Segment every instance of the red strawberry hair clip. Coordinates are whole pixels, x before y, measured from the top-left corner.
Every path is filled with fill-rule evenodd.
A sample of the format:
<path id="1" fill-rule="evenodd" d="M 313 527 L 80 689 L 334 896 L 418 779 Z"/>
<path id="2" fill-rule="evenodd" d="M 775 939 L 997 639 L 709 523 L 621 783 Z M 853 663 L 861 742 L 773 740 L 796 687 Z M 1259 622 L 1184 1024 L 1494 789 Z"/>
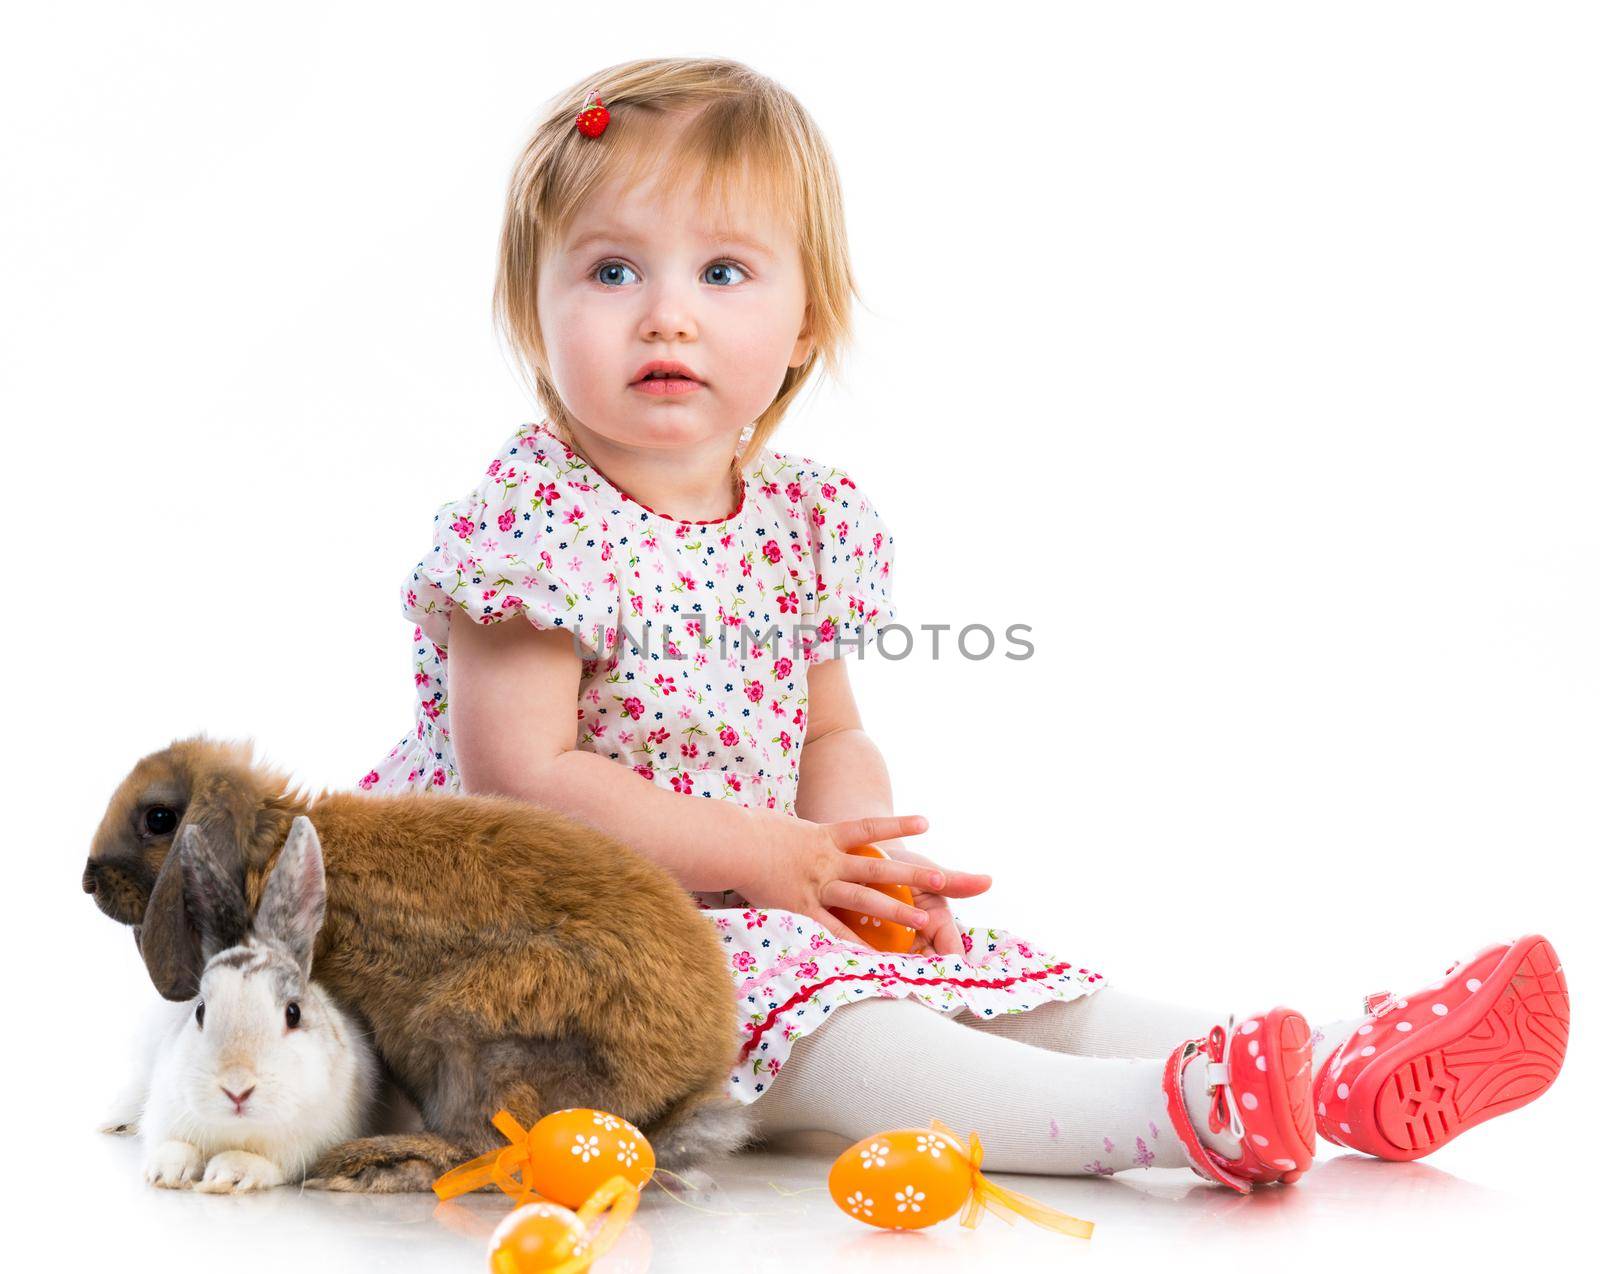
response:
<path id="1" fill-rule="evenodd" d="M 592 138 L 600 136 L 606 128 L 611 117 L 597 93 L 592 93 L 586 102 L 584 108 L 576 117 L 576 128 L 582 135 Z"/>

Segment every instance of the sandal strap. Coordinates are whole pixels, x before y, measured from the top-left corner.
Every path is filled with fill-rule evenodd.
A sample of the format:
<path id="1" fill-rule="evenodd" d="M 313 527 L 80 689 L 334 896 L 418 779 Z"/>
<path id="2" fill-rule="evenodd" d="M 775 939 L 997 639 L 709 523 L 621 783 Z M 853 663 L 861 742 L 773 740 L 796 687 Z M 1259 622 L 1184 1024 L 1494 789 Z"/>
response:
<path id="1" fill-rule="evenodd" d="M 1397 1008 L 1397 998 L 1388 990 L 1367 995 L 1364 999 L 1363 1007 L 1366 1016 L 1379 1017 Z M 1444 972 L 1443 976 L 1448 977 L 1464 963 L 1458 959 L 1453 961 Z"/>
<path id="2" fill-rule="evenodd" d="M 1203 1046 L 1208 1056 L 1207 1067 L 1208 1086 L 1212 1099 L 1208 1114 L 1208 1122 L 1211 1132 L 1221 1132 L 1226 1128 L 1230 1135 L 1242 1141 L 1246 1134 L 1242 1119 L 1232 1092 L 1230 1055 L 1234 1029 L 1234 1018 L 1230 1015 L 1226 1028 L 1214 1025 Z"/>
<path id="3" fill-rule="evenodd" d="M 1208 1038 L 1184 1041 L 1168 1057 L 1163 1073 L 1163 1088 L 1168 1116 L 1191 1168 L 1200 1175 L 1241 1193 L 1249 1193 L 1253 1186 L 1249 1180 L 1230 1171 L 1227 1161 L 1202 1143 L 1189 1115 L 1184 1098 L 1182 1074 L 1192 1060 L 1207 1054 L 1207 1067 L 1222 1066 L 1232 1032 L 1231 1028 L 1218 1040 L 1222 1027 L 1215 1028 Z M 1215 1131 L 1221 1131 L 1218 1113 L 1223 1093 L 1227 1093 L 1232 1122 L 1239 1119 L 1236 1107 L 1232 1107 L 1231 1086 L 1223 1082 L 1215 1087 L 1210 1117 Z M 1217 1070 L 1209 1070 L 1208 1078 L 1217 1074 Z M 1214 1044 L 1218 1055 L 1210 1055 Z"/>

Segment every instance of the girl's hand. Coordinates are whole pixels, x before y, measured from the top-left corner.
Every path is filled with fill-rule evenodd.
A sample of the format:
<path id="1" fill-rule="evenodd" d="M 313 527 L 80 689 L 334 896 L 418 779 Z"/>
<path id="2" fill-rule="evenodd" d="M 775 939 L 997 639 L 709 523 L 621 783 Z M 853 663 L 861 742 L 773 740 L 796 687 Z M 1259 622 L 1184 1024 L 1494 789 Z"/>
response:
<path id="1" fill-rule="evenodd" d="M 942 889 L 932 891 L 913 886 L 912 891 L 916 906 L 928 913 L 930 920 L 919 928 L 916 939 L 908 954 L 931 951 L 936 954 L 964 957 L 966 953 L 961 933 L 944 897 L 970 897 L 986 891 L 992 883 L 992 877 L 986 874 L 950 871 L 943 873 L 945 880 Z M 896 859 L 930 867 L 935 867 L 929 860 L 897 843 L 879 843 L 879 847 Z"/>
<path id="2" fill-rule="evenodd" d="M 880 883 L 909 885 L 915 896 L 932 896 L 932 880 L 942 872 L 925 858 L 916 863 L 896 859 L 859 856 L 846 852 L 851 847 L 919 834 L 926 830 L 927 820 L 921 816 L 881 816 L 824 824 L 784 816 L 779 834 L 750 858 L 744 878 L 734 886 L 753 906 L 794 911 L 824 926 L 839 939 L 862 947 L 868 946 L 829 908 L 852 910 L 919 930 L 931 920 L 926 909 L 909 907 L 872 886 Z"/>

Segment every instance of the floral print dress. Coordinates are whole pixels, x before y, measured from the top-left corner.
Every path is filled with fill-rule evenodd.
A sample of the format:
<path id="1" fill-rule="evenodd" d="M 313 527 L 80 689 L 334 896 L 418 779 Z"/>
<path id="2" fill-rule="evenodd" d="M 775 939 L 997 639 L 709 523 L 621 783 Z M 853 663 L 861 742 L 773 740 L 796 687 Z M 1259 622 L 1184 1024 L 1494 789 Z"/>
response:
<path id="1" fill-rule="evenodd" d="M 807 668 L 819 659 L 850 656 L 894 616 L 890 585 L 895 541 L 874 506 L 844 470 L 766 448 L 744 462 L 739 506 L 724 518 L 688 521 L 655 512 L 614 485 L 543 422 L 523 425 L 500 447 L 473 490 L 436 511 L 432 546 L 403 584 L 403 613 L 412 623 L 416 724 L 357 785 L 374 793 L 462 790 L 451 739 L 447 618 L 455 605 L 484 625 L 512 619 L 571 634 L 582 659 L 576 746 L 630 767 L 640 777 L 691 799 L 717 799 L 794 814 L 807 712 Z M 911 997 L 941 1012 L 969 1008 L 980 1017 L 1015 1012 L 1096 990 L 1102 977 L 999 929 L 963 928 L 964 957 L 885 953 L 841 940 L 802 913 L 754 907 L 734 889 L 691 895 L 721 936 L 742 1018 L 739 1057 L 726 1086 L 730 1095 L 750 1103 L 768 1089 L 796 1039 L 823 1025 L 834 1007 L 870 996 Z"/>

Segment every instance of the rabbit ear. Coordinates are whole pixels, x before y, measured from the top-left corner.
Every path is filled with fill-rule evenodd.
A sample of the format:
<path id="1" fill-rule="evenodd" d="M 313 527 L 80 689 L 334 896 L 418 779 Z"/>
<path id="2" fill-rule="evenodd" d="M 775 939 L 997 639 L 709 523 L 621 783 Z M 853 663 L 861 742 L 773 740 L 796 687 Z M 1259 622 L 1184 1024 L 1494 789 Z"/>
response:
<path id="1" fill-rule="evenodd" d="M 179 856 L 189 913 L 199 932 L 201 959 L 208 962 L 218 952 L 242 943 L 250 931 L 249 913 L 242 882 L 242 868 L 235 863 L 226 861 L 213 839 L 198 825 L 190 824 L 180 829 L 172 851 Z"/>
<path id="2" fill-rule="evenodd" d="M 193 828 L 184 828 L 168 851 L 156 878 L 140 924 L 134 927 L 135 939 L 152 982 L 164 999 L 180 1001 L 192 998 L 197 994 L 203 963 L 199 935 L 188 914 L 185 896 L 182 847 Z"/>
<path id="3" fill-rule="evenodd" d="M 256 934 L 284 946 L 299 964 L 303 974 L 309 978 L 314 944 L 323 921 L 326 894 L 323 858 L 319 840 L 310 819 L 302 815 L 294 818 L 284 846 L 265 886 L 255 920 Z"/>

